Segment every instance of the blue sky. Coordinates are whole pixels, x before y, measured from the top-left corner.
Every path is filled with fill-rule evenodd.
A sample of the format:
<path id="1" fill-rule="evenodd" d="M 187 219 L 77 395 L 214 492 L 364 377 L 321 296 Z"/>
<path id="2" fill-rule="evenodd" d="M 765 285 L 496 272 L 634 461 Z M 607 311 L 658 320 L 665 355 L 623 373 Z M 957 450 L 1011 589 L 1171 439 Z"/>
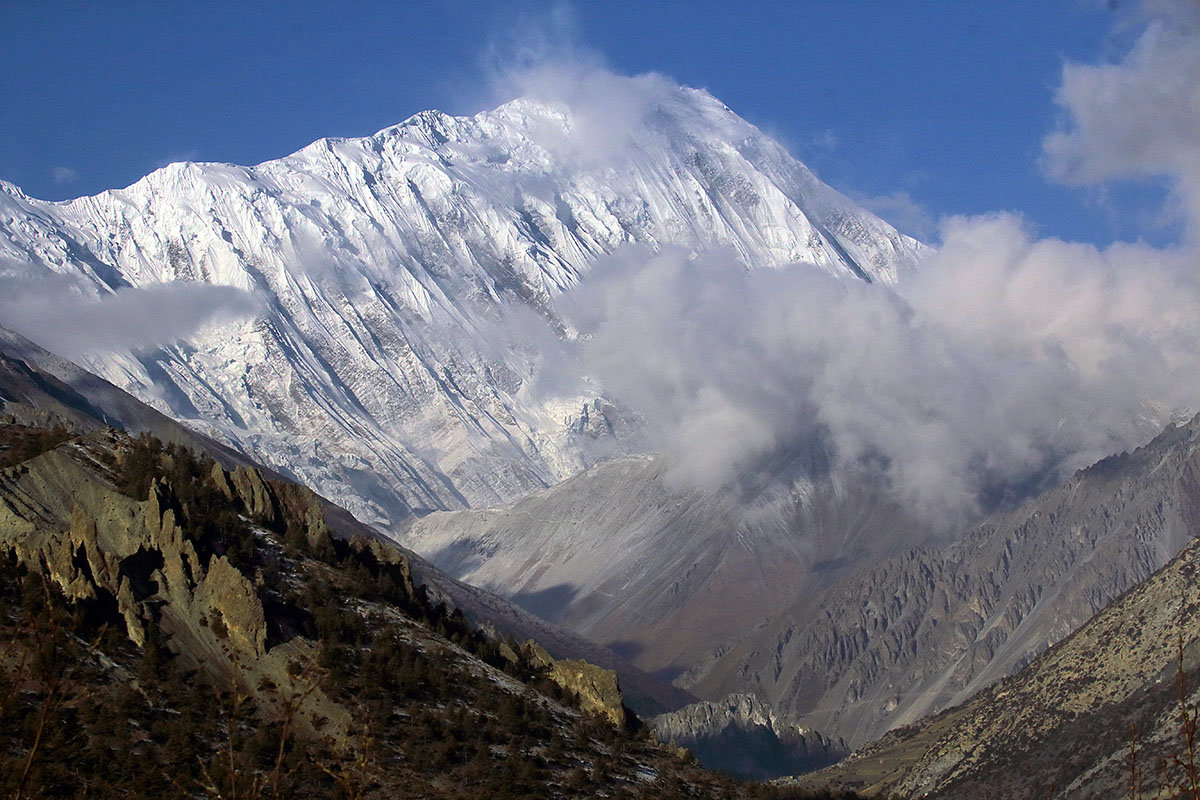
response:
<path id="1" fill-rule="evenodd" d="M 1037 0 L 1030 2 L 757 2 L 739 8 L 728 2 L 582 2 L 566 7 L 527 2 L 293 2 L 285 3 L 99 2 L 83 3 L 0 0 L 0 176 L 40 198 L 61 199 L 126 185 L 166 162 L 189 159 L 254 163 L 290 153 L 321 136 L 365 136 L 428 107 L 468 114 L 507 99 L 494 87 L 493 73 L 531 40 L 550 39 L 560 50 L 586 50 L 620 74 L 656 71 L 709 91 L 779 140 L 830 184 L 861 199 L 912 232 L 929 235 L 932 221 L 944 215 L 1018 210 L 1043 234 L 1104 245 L 1116 239 L 1168 240 L 1176 234 L 1156 221 L 1163 191 L 1152 183 L 1082 189 L 1048 180 L 1040 164 L 1041 140 L 1063 122 L 1053 100 L 1065 60 L 1095 63 L 1119 58 L 1128 46 L 1123 9 L 1085 0 Z"/>

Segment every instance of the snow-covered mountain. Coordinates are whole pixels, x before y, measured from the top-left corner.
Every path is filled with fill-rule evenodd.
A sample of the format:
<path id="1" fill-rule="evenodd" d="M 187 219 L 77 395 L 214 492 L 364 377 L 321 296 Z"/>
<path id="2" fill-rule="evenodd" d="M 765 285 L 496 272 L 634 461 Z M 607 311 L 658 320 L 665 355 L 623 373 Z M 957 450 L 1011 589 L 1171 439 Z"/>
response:
<path id="1" fill-rule="evenodd" d="M 508 501 L 571 476 L 599 460 L 631 449 L 597 421 L 597 396 L 534 397 L 528 389 L 527 355 L 495 345 L 494 324 L 529 310 L 562 333 L 555 300 L 579 282 L 595 259 L 625 244 L 731 250 L 748 267 L 777 267 L 798 262 L 848 278 L 892 283 L 918 262 L 924 248 L 830 189 L 774 142 L 707 93 L 654 80 L 627 126 L 609 131 L 603 152 L 587 150 L 596 125 L 566 103 L 521 99 L 469 118 L 428 111 L 364 139 L 322 139 L 290 156 L 251 167 L 211 163 L 172 163 L 124 189 L 56 204 L 32 198 L 0 181 L 0 292 L 54 292 L 59 302 L 78 303 L 167 284 L 199 283 L 239 288 L 258 298 L 252 319 L 208 328 L 180 343 L 73 353 L 96 372 L 162 411 L 314 487 L 369 522 L 392 528 L 413 510 L 462 508 Z M 20 331 L 39 339 L 36 323 Z"/>

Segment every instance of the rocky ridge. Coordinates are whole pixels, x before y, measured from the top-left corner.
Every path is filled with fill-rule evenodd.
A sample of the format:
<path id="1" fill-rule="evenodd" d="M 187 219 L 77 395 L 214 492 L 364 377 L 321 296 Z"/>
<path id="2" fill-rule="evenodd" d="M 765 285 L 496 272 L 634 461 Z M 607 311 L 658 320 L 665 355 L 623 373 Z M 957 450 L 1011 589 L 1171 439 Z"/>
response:
<path id="1" fill-rule="evenodd" d="M 733 694 L 714 702 L 700 702 L 672 712 L 651 718 L 648 723 L 658 740 L 686 747 L 704 765 L 742 778 L 761 779 L 810 772 L 838 761 L 849 753 L 844 742 L 829 739 L 819 733 L 783 719 L 752 694 Z"/>
<path id="2" fill-rule="evenodd" d="M 1190 796 L 1197 774 L 1190 766 L 1184 717 L 1194 721 L 1200 707 L 1200 581 L 1200 542 L 1193 541 L 1167 565 L 1100 612 L 1095 618 L 1013 675 L 990 686 L 965 703 L 888 734 L 839 765 L 804 779 L 814 785 L 832 784 L 853 787 L 883 797 L 969 798 L 983 795 L 1094 798 L 1122 796 Z"/>
<path id="3" fill-rule="evenodd" d="M 97 431 L 74 439 L 0 474 L 0 546 L 8 549 L 29 569 L 43 572 L 69 600 L 99 602 L 112 597 L 130 639 L 140 647 L 146 645 L 148 625 L 157 625 L 194 664 L 238 664 L 246 685 L 282 681 L 290 659 L 307 650 L 301 642 L 285 648 L 267 648 L 268 624 L 262 602 L 251 580 L 221 554 L 202 558 L 177 521 L 181 503 L 167 484 L 152 481 L 145 502 L 130 498 L 115 489 L 114 453 L 120 453 L 127 437 L 112 431 Z M 226 498 L 267 523 L 278 521 L 263 513 L 264 484 L 259 476 L 241 468 L 233 480 L 216 464 L 213 470 L 229 493 Z M 304 699 L 308 715 L 324 714 L 336 735 L 346 735 L 350 717 L 316 688 Z M 310 536 L 328 535 L 315 500 L 305 510 Z"/>
<path id="4" fill-rule="evenodd" d="M 317 496 L 242 467 L 232 472 L 187 450 L 103 428 L 69 438 L 0 471 L 0 568 L 4 573 L 0 620 L 1 787 L 23 796 L 85 785 L 93 796 L 160 796 L 168 789 L 255 798 L 286 795 L 387 797 L 402 786 L 422 797 L 455 797 L 482 791 L 492 796 L 590 796 L 596 786 L 628 786 L 630 796 L 715 791 L 714 780 L 603 717 L 591 717 L 552 671 L 508 648 L 508 654 L 413 582 L 407 563 L 395 549 L 372 540 L 339 541 L 330 534 Z M 586 672 L 590 683 L 607 687 L 622 707 L 614 673 L 583 663 L 565 662 L 572 675 Z M 10 441 L 25 426 L 5 422 L 0 440 Z M 39 733 L 46 724 L 74 733 L 45 739 Z M 115 746 L 123 758 L 102 757 Z"/>

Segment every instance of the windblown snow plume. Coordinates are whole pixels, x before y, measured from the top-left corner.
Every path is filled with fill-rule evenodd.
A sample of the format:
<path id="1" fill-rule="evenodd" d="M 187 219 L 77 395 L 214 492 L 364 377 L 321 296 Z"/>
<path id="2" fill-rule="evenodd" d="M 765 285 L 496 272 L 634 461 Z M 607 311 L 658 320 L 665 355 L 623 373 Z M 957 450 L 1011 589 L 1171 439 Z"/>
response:
<path id="1" fill-rule="evenodd" d="M 643 128 L 647 117 L 663 104 L 671 104 L 676 83 L 654 72 L 630 77 L 616 74 L 607 67 L 602 54 L 583 43 L 572 7 L 560 2 L 552 6 L 547 15 L 522 19 L 505 39 L 494 41 L 484 61 L 495 102 L 503 102 L 515 97 L 556 106 L 561 110 L 560 119 L 542 120 L 530 128 L 529 135 L 559 161 L 594 166 L 618 159 L 631 150 L 631 137 Z"/>

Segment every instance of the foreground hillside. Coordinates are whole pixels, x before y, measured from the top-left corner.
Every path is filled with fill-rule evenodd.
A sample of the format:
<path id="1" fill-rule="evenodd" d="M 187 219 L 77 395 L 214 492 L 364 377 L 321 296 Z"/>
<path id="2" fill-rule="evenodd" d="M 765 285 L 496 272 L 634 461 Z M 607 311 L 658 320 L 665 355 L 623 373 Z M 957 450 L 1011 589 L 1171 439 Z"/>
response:
<path id="1" fill-rule="evenodd" d="M 228 469 L 250 465 L 265 478 L 283 480 L 281 476 L 257 466 L 241 455 L 147 407 L 128 394 L 77 365 L 48 352 L 15 333 L 0 327 L 0 401 L 4 417 L 42 429 L 64 422 L 74 430 L 91 431 L 114 426 L 133 433 L 148 433 L 167 443 L 208 453 Z M 432 596 L 462 610 L 472 621 L 521 640 L 536 639 L 558 658 L 581 659 L 615 670 L 619 674 L 627 702 L 640 714 L 657 714 L 695 701 L 690 695 L 644 673 L 609 651 L 563 629 L 551 626 L 491 593 L 452 579 L 417 555 L 401 547 L 389 545 L 407 560 L 416 582 L 425 586 Z M 338 536 L 347 539 L 356 535 L 388 542 L 379 533 L 321 497 L 313 495 Z"/>
<path id="2" fill-rule="evenodd" d="M 881 796 L 964 798 L 983 796 L 1089 798 L 1128 796 L 1192 796 L 1200 767 L 1194 759 L 1200 680 L 1200 543 L 1195 541 L 1157 573 L 1097 615 L 1093 620 L 1015 675 L 988 688 L 967 703 L 895 731 L 835 767 L 807 778 L 811 784 L 830 781 Z"/>
<path id="3" fill-rule="evenodd" d="M 780 789 L 730 783 L 694 766 L 677 751 L 655 744 L 621 702 L 614 674 L 581 662 L 557 662 L 534 643 L 520 644 L 479 631 L 416 584 L 401 553 L 370 539 L 341 540 L 329 529 L 315 494 L 244 467 L 231 471 L 188 449 L 107 429 L 77 435 L 64 426 L 37 428 L 8 417 L 0 429 L 0 777 L 5 795 L 95 797 L 225 796 L 394 797 L 401 786 L 405 797 L 781 796 Z"/>

